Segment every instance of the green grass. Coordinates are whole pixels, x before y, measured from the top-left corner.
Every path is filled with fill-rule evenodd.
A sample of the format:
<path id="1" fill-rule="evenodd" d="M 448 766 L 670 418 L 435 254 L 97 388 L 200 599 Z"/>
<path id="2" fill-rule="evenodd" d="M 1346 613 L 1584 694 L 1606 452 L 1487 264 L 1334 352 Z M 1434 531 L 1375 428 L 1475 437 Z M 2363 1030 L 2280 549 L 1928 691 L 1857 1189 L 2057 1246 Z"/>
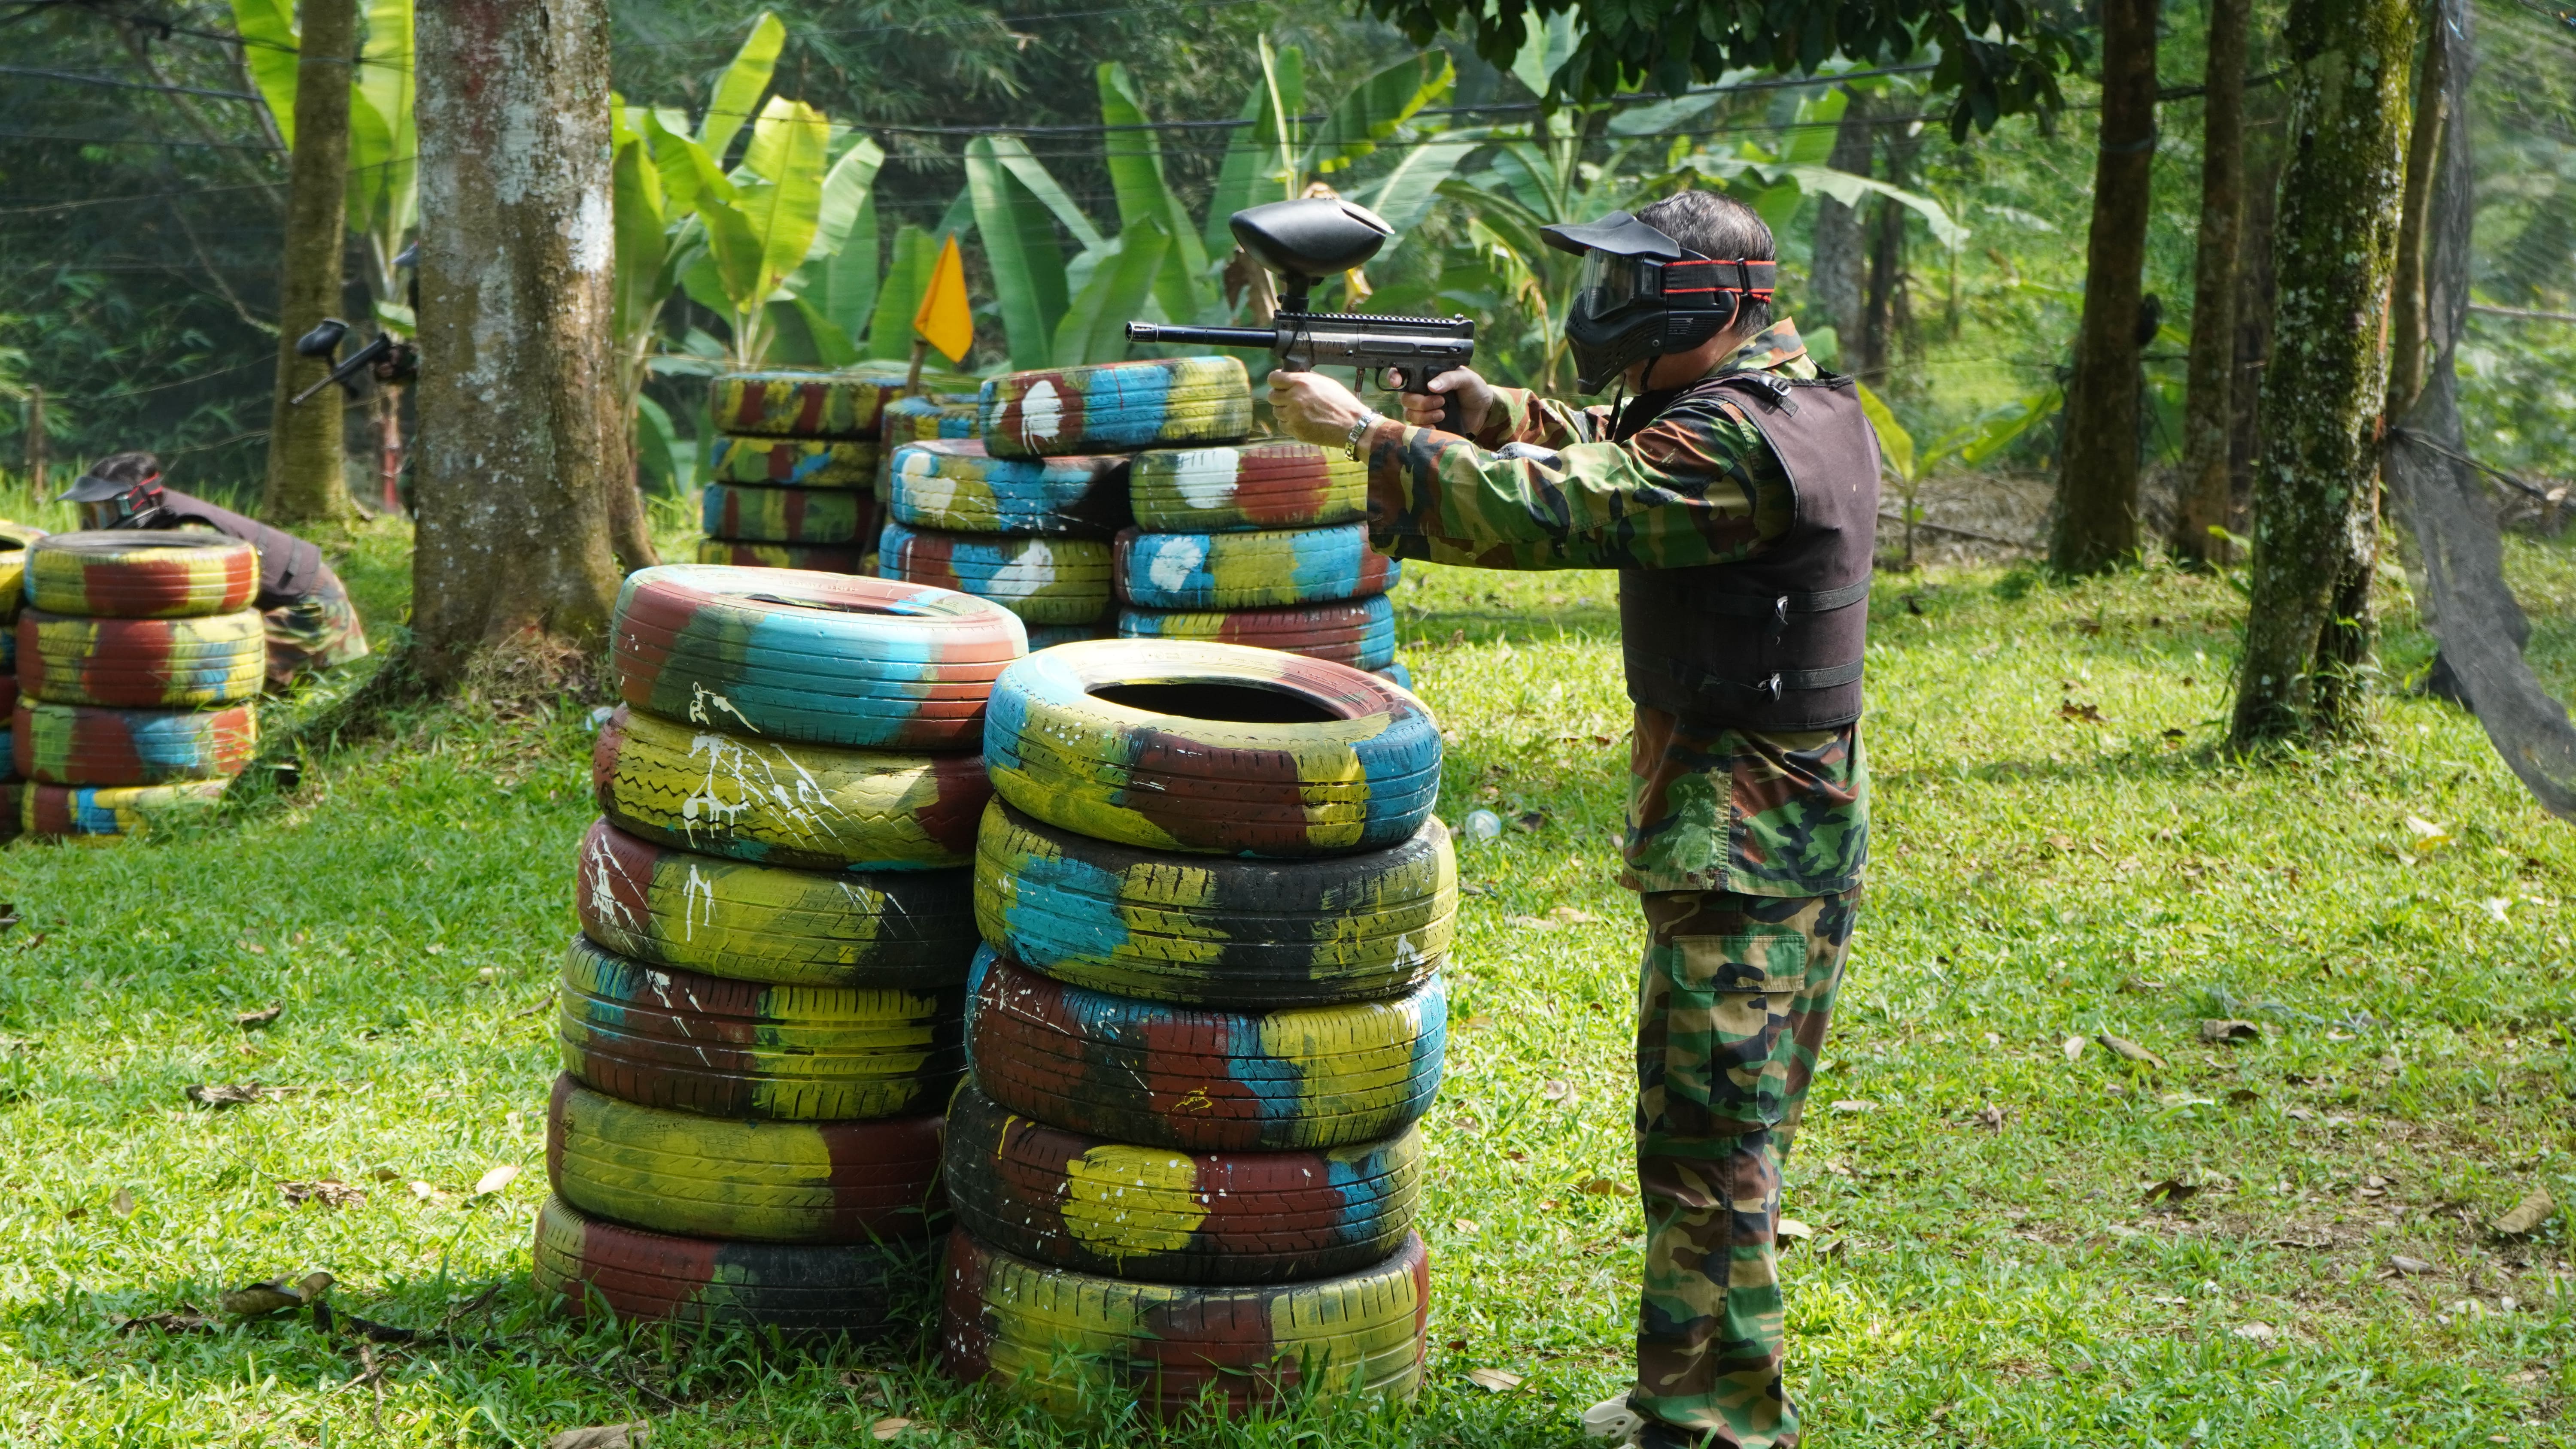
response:
<path id="1" fill-rule="evenodd" d="M 1788 1181 L 1788 1211 L 1816 1233 L 1790 1252 L 1793 1382 L 1823 1444 L 2563 1445 L 2571 1307 L 2565 1214 L 2527 1241 L 2498 1240 L 2486 1225 L 2534 1186 L 2575 1200 L 2567 895 L 2576 842 L 2529 801 L 2463 714 L 2390 694 L 2365 744 L 2248 767 L 2215 755 L 2239 597 L 2223 582 L 2155 571 L 2069 590 L 1984 571 L 1885 577 L 1877 599 L 1868 746 L 1877 784 L 1876 857 L 1842 1008 Z M 533 1444 L 566 1427 L 651 1418 L 655 1446 L 859 1444 L 879 1417 L 910 1417 L 909 1444 L 1135 1443 L 1134 1429 L 1102 1420 L 1061 1432 L 930 1372 L 929 1334 L 862 1351 L 568 1326 L 542 1316 L 525 1284 L 552 1053 L 546 993 L 571 921 L 569 864 L 588 804 L 582 708 L 514 710 L 472 701 L 400 718 L 386 738 L 308 747 L 296 791 L 249 790 L 217 821 L 140 848 L 15 847 L 0 856 L 0 893 L 24 915 L 0 952 L 0 1442 L 75 1445 Z M 1402 596 L 1408 660 L 1451 736 L 1444 813 L 1486 805 L 1535 825 L 1466 851 L 1449 1080 L 1430 1121 L 1435 1299 L 1430 1387 L 1412 1410 L 1308 1412 L 1180 1437 L 1212 1445 L 1569 1445 L 1573 1413 L 1624 1386 L 1640 1231 L 1634 1198 L 1583 1186 L 1626 1179 L 1634 907 L 1614 883 L 1626 727 L 1609 578 L 1422 571 Z M 340 1308 L 392 1323 L 454 1326 L 483 1347 L 377 1348 L 381 1396 L 352 1346 L 297 1320 L 174 1335 L 116 1327 L 251 1279 L 331 1270 Z M 2555 548 L 2516 548 L 2545 673 L 2576 687 L 2576 563 Z M 400 610 L 400 538 L 361 536 L 352 575 L 380 619 Z M 186 1084 L 256 1080 L 305 1090 L 218 1113 L 185 1102 Z M 360 1205 L 287 1207 L 278 1184 L 329 1176 L 370 1189 Z M 2160 1072 L 2061 1044 L 2107 1031 L 2162 1054 Z M 2197 1024 L 2214 1015 L 2261 1022 L 2259 1042 L 2203 1046 Z M 2420 667 L 2428 646 L 2400 611 L 2388 647 L 2393 675 Z M 2165 1178 L 2201 1188 L 2168 1210 L 2141 1197 Z M 1526 1376 L 1506 1395 L 1467 1383 L 1477 1366 Z M 525 1170 L 490 1198 L 466 1194 L 496 1164 Z M 284 1004 L 266 1031 L 236 1028 L 237 1011 Z M 2383 1277 L 2396 1253 L 2434 1264 L 2422 1277 Z M 2444 825 L 2449 843 L 2421 846 L 2407 816 Z"/>

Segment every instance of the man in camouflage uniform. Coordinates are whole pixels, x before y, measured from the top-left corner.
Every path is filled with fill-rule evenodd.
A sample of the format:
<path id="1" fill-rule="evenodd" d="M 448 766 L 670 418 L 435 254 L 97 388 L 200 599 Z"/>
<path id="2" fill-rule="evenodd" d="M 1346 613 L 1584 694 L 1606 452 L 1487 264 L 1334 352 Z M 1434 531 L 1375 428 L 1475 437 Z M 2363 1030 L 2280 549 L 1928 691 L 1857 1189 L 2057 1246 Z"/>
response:
<path id="1" fill-rule="evenodd" d="M 1563 247 L 1670 242 L 1654 291 L 1735 291 L 1721 325 L 1647 327 L 1643 346 L 1591 349 L 1594 366 L 1636 394 L 1623 408 L 1575 408 L 1456 373 L 1434 385 L 1457 400 L 1466 434 L 1439 430 L 1443 399 L 1407 396 L 1407 422 L 1383 419 L 1319 374 L 1273 374 L 1273 408 L 1288 431 L 1367 459 L 1372 540 L 1395 556 L 1497 569 L 1622 568 L 1628 676 L 1635 709 L 1623 882 L 1640 893 L 1650 937 L 1640 971 L 1637 1041 L 1639 1178 L 1647 1231 L 1635 1391 L 1585 1415 L 1586 1432 L 1645 1445 L 1793 1449 L 1800 1421 L 1783 1391 L 1783 1305 L 1775 1257 L 1781 1173 L 1828 1023 L 1852 932 L 1866 854 L 1867 774 L 1857 732 L 1859 648 L 1877 501 L 1877 450 L 1845 380 L 1821 381 L 1790 322 L 1768 320 L 1772 237 L 1756 215 L 1721 196 L 1688 192 L 1550 240 Z M 1706 635 L 1792 639 L 1813 620 L 1835 620 L 1841 643 L 1777 662 L 1832 667 L 1774 670 L 1737 695 L 1718 679 L 1688 708 L 1651 680 L 1677 646 L 1639 639 L 1658 632 L 1651 614 L 1696 611 L 1678 627 Z M 1724 586 L 1786 557 L 1791 575 L 1763 577 L 1749 608 Z M 1617 276 L 1596 292 L 1588 255 L 1585 310 L 1616 307 Z M 1693 269 L 1730 272 L 1740 289 L 1686 287 Z M 1779 702 L 1802 695 L 1826 701 L 1783 716 Z"/>
<path id="2" fill-rule="evenodd" d="M 99 460 L 58 499 L 79 505 L 85 529 L 205 528 L 253 544 L 259 559 L 262 583 L 253 605 L 262 612 L 267 640 L 267 685 L 273 691 L 286 689 L 297 676 L 353 662 L 371 652 L 362 625 L 345 586 L 311 542 L 162 485 L 160 460 L 148 452 L 126 452 Z"/>

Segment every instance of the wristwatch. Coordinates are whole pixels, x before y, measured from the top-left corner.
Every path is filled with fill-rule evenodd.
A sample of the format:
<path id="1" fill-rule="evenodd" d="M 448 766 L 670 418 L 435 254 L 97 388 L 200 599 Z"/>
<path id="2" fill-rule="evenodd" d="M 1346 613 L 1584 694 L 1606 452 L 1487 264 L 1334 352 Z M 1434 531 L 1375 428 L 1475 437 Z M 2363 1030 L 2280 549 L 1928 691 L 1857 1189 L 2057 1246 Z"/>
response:
<path id="1" fill-rule="evenodd" d="M 1388 420 L 1382 414 L 1372 411 L 1365 414 L 1351 426 L 1347 434 L 1346 445 L 1347 456 L 1354 462 L 1361 459 L 1360 449 L 1362 441 L 1375 426 Z"/>

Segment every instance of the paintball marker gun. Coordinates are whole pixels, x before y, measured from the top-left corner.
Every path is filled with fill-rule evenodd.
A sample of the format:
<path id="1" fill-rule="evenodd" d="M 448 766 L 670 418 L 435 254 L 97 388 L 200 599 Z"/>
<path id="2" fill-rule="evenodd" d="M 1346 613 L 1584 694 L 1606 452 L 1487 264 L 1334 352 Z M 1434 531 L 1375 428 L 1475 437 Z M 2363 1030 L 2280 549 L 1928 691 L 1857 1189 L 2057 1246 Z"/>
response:
<path id="1" fill-rule="evenodd" d="M 336 365 L 330 374 L 291 399 L 290 406 L 299 406 L 330 385 L 339 384 L 353 396 L 357 393 L 356 375 L 372 367 L 377 379 L 386 382 L 406 382 L 417 375 L 417 354 L 411 346 L 381 331 L 371 342 Z M 351 330 L 347 322 L 328 317 L 297 341 L 296 350 L 300 356 L 328 359 L 334 357 L 341 342 Z"/>
<path id="2" fill-rule="evenodd" d="M 1470 364 L 1475 323 L 1466 317 L 1434 318 L 1360 313 L 1312 313 L 1307 310 L 1309 291 L 1319 280 L 1358 267 L 1375 256 L 1393 230 L 1370 210 L 1345 201 L 1317 198 L 1271 203 L 1233 213 L 1229 228 L 1251 258 L 1280 276 L 1282 299 L 1269 327 L 1209 327 L 1130 322 L 1125 330 L 1129 341 L 1271 350 L 1282 367 L 1306 371 L 1327 363 L 1376 372 L 1382 389 L 1427 394 L 1431 380 Z M 1454 394 L 1445 398 L 1444 427 L 1463 432 L 1460 400 Z"/>

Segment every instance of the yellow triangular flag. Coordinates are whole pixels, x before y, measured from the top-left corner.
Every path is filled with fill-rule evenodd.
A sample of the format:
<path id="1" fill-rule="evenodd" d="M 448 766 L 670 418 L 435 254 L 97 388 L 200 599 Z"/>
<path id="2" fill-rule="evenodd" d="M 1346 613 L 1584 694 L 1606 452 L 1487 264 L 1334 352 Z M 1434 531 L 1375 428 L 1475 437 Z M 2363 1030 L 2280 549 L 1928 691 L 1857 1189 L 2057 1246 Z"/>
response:
<path id="1" fill-rule="evenodd" d="M 912 324 L 917 335 L 934 346 L 954 364 L 962 364 L 973 345 L 973 327 L 962 256 L 956 237 L 952 234 L 947 237 Z"/>

